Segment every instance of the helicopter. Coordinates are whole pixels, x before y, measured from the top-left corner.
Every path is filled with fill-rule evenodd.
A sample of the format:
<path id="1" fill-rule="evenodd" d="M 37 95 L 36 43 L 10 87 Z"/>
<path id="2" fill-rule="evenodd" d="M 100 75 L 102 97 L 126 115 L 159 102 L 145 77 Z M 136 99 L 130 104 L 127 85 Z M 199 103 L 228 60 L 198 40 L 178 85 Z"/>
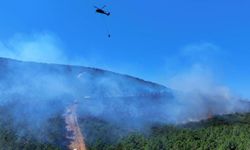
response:
<path id="1" fill-rule="evenodd" d="M 104 14 L 105 15 L 110 16 L 111 13 L 103 9 L 107 6 L 105 5 L 101 8 L 94 6 L 96 9 L 96 13 Z"/>

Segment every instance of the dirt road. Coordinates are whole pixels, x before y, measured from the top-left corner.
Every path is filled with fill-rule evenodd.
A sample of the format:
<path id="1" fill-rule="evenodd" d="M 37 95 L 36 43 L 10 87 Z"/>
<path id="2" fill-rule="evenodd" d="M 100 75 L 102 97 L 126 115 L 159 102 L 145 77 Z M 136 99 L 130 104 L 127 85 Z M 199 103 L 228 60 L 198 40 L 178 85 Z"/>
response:
<path id="1" fill-rule="evenodd" d="M 77 105 L 78 104 L 72 104 L 66 109 L 65 118 L 66 128 L 69 134 L 68 133 L 67 138 L 70 142 L 70 145 L 68 146 L 69 150 L 87 150 L 86 147 L 84 140 L 84 138 L 82 134 L 81 130 L 78 124 L 76 111 Z"/>

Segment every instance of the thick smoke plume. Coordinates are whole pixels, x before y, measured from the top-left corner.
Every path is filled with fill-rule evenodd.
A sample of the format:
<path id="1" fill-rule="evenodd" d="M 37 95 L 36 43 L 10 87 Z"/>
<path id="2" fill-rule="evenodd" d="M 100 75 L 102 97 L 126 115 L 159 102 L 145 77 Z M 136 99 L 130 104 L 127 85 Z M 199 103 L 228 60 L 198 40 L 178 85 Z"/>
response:
<path id="1" fill-rule="evenodd" d="M 172 64 L 171 68 L 175 67 L 177 70 L 173 76 L 167 79 L 168 81 L 166 84 L 172 89 L 176 90 L 175 98 L 181 105 L 176 105 L 176 111 L 174 111 L 175 121 L 176 122 L 198 121 L 201 119 L 205 119 L 214 115 L 226 114 L 230 113 L 241 112 L 249 111 L 249 104 L 245 106 L 245 101 L 230 90 L 230 88 L 224 85 L 219 81 L 218 74 L 223 71 L 223 68 L 218 68 L 218 60 L 221 56 L 226 54 L 220 47 L 210 43 L 200 43 L 198 44 L 192 44 L 185 47 L 180 50 L 179 55 L 172 59 L 176 64 Z M 182 66 L 181 70 L 178 66 Z M 217 70 L 216 74 L 214 70 Z"/>
<path id="2" fill-rule="evenodd" d="M 177 106 L 179 111 L 176 117 L 177 121 L 196 121 L 217 115 L 232 113 L 239 112 L 244 112 L 249 110 L 249 105 L 244 105 L 243 100 L 239 97 L 235 96 L 228 87 L 221 85 L 215 81 L 212 73 L 206 69 L 199 66 L 193 66 L 192 69 L 181 74 L 179 74 L 172 78 L 169 82 L 169 86 L 177 91 L 176 98 L 183 106 Z"/>
<path id="3" fill-rule="evenodd" d="M 51 117 L 63 113 L 66 107 L 73 103 L 78 103 L 79 107 L 78 114 L 84 118 L 92 117 L 106 121 L 122 128 L 142 129 L 146 126 L 156 123 L 179 123 L 196 120 L 204 119 L 213 115 L 247 111 L 249 109 L 247 105 L 243 105 L 242 101 L 232 95 L 226 87 L 222 86 L 217 86 L 210 74 L 204 70 L 198 65 L 194 65 L 190 71 L 176 76 L 168 83 L 174 90 L 169 89 L 163 86 L 128 76 L 118 74 L 102 70 L 90 68 L 62 65 L 30 63 L 0 58 L 0 107 L 8 106 L 6 111 L 14 122 L 13 127 L 18 129 L 17 134 L 21 136 L 32 131 L 37 139 L 47 139 L 46 134 L 40 132 L 48 130 L 46 124 Z M 24 60 L 60 63 L 65 58 L 58 47 L 54 46 L 56 41 L 45 34 L 43 37 L 35 36 L 35 40 L 15 41 L 1 44 L 1 56 Z M 29 130 L 22 129 L 19 125 L 25 125 Z M 1 113 L 2 119 L 6 113 Z"/>

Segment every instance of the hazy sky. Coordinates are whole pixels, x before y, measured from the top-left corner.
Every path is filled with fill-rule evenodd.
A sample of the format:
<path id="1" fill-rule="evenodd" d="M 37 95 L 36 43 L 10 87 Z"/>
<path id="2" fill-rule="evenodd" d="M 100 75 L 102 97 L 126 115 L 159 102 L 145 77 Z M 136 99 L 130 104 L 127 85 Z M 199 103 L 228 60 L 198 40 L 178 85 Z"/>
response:
<path id="1" fill-rule="evenodd" d="M 211 78 L 216 82 L 227 86 L 238 94 L 245 96 L 249 96 L 250 82 L 249 78 L 250 72 L 250 4 L 249 0 L 172 0 L 60 0 L 0 0 L 0 52 L 1 56 L 11 56 L 16 55 L 16 58 L 30 60 L 31 56 L 28 54 L 38 55 L 31 60 L 46 61 L 46 59 L 38 59 L 38 57 L 55 59 L 59 60 L 53 62 L 67 62 L 63 60 L 70 60 L 86 66 L 93 66 L 107 69 L 118 72 L 129 74 L 168 85 L 172 79 L 178 80 L 184 76 L 189 77 L 194 74 L 193 79 L 204 77 L 203 81 Z M 100 6 L 107 4 L 107 9 L 111 11 L 111 17 L 103 16 L 95 13 L 93 5 Z M 111 39 L 107 37 L 107 29 L 111 33 Z M 28 52 L 33 49 L 37 49 L 36 53 Z M 11 51 L 16 54 L 10 54 L 6 51 Z"/>

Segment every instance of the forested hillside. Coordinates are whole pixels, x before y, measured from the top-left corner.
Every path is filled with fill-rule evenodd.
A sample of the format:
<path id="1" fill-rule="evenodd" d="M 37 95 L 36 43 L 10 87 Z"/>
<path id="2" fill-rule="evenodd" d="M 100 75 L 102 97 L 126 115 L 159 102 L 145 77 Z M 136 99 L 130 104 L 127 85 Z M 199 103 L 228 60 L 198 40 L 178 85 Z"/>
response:
<path id="1" fill-rule="evenodd" d="M 39 126 L 38 122 L 29 122 L 33 124 L 31 125 L 27 124 L 26 117 L 26 112 L 24 111 L 17 112 L 23 115 L 23 118 L 18 118 L 21 119 L 17 122 L 15 117 L 15 113 L 13 113 L 12 109 L 15 109 L 16 105 L 12 102 L 12 107 L 6 106 L 0 106 L 0 150 L 58 150 L 65 149 L 66 142 L 65 137 L 65 124 L 60 112 L 53 116 L 51 116 L 42 128 L 32 128 L 32 126 Z M 25 106 L 24 109 L 25 111 Z"/>
<path id="2" fill-rule="evenodd" d="M 109 144 L 99 141 L 89 147 L 90 150 L 98 150 L 102 149 L 109 150 L 170 150 L 230 150 L 246 150 L 250 149 L 250 113 L 246 114 L 236 114 L 220 116 L 198 122 L 189 123 L 181 125 L 175 126 L 163 125 L 159 125 L 151 128 L 150 134 L 146 133 L 147 134 L 134 133 L 129 135 L 122 139 L 118 141 L 118 143 Z"/>
<path id="3" fill-rule="evenodd" d="M 129 130 L 121 129 L 104 121 L 93 118 L 80 118 L 79 123 L 87 135 L 87 144 L 89 150 L 167 150 L 171 149 L 176 150 L 192 150 L 196 149 L 205 150 L 215 149 L 224 150 L 246 150 L 250 148 L 250 113 L 246 113 L 244 114 L 235 114 L 219 116 L 216 116 L 212 118 L 198 122 L 193 122 L 180 125 L 156 125 L 150 128 L 150 130 L 146 132 L 141 132 L 131 131 L 128 135 L 124 136 Z M 31 130 L 28 125 L 24 124 L 25 122 L 20 121 L 17 127 L 12 121 L 12 116 L 8 108 L 4 107 L 0 107 L 1 116 L 0 129 L 0 150 L 47 150 L 66 149 L 64 121 L 59 111 L 57 116 L 52 116 L 47 124 L 46 131 L 41 130 L 29 132 L 32 134 L 27 134 L 26 130 Z M 23 131 L 24 135 L 19 131 Z M 33 135 L 35 133 L 38 135 Z"/>

